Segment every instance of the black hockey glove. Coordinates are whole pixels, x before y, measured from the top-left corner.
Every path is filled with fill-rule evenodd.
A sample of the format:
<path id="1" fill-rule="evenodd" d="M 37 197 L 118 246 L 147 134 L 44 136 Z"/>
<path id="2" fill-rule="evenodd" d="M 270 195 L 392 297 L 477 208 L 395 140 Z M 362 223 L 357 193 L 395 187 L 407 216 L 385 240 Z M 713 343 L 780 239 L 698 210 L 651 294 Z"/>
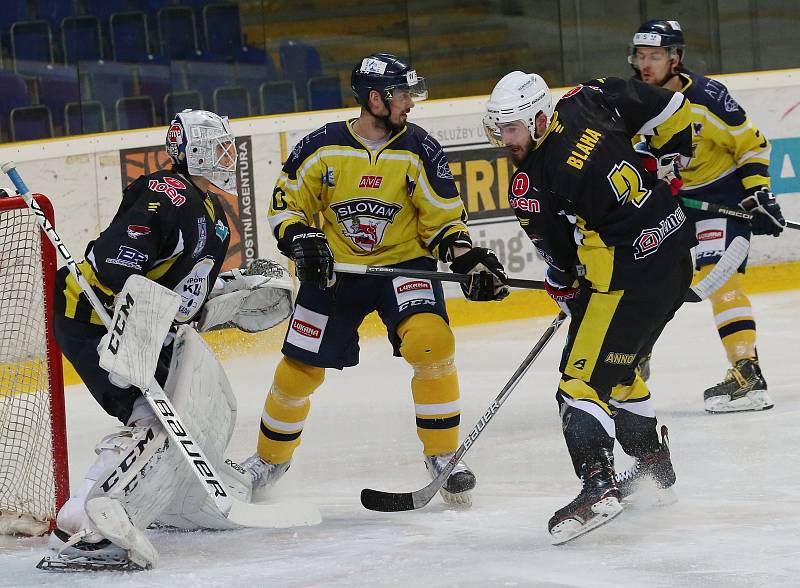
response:
<path id="1" fill-rule="evenodd" d="M 580 295 L 581 291 L 579 283 L 569 275 L 548 265 L 545 275 L 545 289 L 548 295 L 558 304 L 559 308 L 568 315 L 572 315 L 574 307 Z"/>
<path id="2" fill-rule="evenodd" d="M 335 280 L 333 255 L 326 238 L 323 232 L 301 223 L 296 223 L 288 226 L 283 236 L 279 241 L 279 249 L 294 261 L 296 268 L 296 274 L 301 283 L 316 286 L 322 289 L 328 288 L 334 284 Z"/>
<path id="3" fill-rule="evenodd" d="M 774 194 L 766 187 L 760 187 L 740 202 L 739 207 L 746 211 L 754 213 L 754 217 L 751 221 L 752 231 L 754 235 L 764 235 L 769 234 L 776 237 L 780 235 L 784 228 L 786 223 L 782 215 L 781 209 Z"/>
<path id="4" fill-rule="evenodd" d="M 467 252 L 455 258 L 450 265 L 450 269 L 455 273 L 468 274 L 471 278 L 469 282 L 460 284 L 467 299 L 475 301 L 501 300 L 509 295 L 509 288 L 505 285 L 507 278 L 504 268 L 492 250 L 480 247 L 474 247 Z"/>

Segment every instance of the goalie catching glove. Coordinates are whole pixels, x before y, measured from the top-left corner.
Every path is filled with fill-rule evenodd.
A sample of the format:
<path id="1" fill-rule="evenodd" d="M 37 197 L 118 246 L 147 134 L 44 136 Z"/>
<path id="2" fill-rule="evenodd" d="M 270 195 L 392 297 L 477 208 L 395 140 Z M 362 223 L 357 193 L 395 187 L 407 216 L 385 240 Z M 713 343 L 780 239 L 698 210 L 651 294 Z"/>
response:
<path id="1" fill-rule="evenodd" d="M 294 286 L 288 270 L 271 260 L 257 259 L 251 262 L 245 270 L 236 269 L 220 273 L 204 307 L 198 325 L 198 330 L 202 332 L 215 326 L 231 322 L 241 330 L 247 332 L 257 332 L 267 330 L 289 317 L 293 311 L 292 294 Z"/>

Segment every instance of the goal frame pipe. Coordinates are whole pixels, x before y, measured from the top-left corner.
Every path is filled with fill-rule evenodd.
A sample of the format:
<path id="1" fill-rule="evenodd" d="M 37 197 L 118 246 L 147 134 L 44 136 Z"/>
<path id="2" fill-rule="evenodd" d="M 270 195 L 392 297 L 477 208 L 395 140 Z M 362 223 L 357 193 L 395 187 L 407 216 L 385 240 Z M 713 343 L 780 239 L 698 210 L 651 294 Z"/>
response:
<path id="1" fill-rule="evenodd" d="M 37 223 L 42 261 L 41 267 L 42 275 L 45 329 L 46 355 L 48 374 L 48 390 L 49 394 L 51 451 L 53 456 L 53 469 L 55 500 L 55 511 L 50 523 L 51 531 L 55 526 L 55 516 L 69 497 L 69 463 L 66 430 L 66 416 L 64 390 L 62 354 L 52 331 L 54 303 L 54 277 L 57 270 L 57 254 L 53 245 Z M 0 198 L 0 211 L 21 210 L 29 210 L 29 206 L 21 196 Z M 36 193 L 33 197 L 50 222 L 55 226 L 55 216 L 52 204 L 46 196 Z"/>

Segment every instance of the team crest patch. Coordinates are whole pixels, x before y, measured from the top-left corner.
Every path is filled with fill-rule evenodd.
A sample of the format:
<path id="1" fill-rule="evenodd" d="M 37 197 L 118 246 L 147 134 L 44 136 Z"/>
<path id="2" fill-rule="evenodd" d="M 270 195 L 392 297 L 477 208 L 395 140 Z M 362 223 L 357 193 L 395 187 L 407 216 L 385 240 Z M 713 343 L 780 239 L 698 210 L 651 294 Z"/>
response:
<path id="1" fill-rule="evenodd" d="M 226 239 L 229 234 L 229 229 L 223 224 L 221 220 L 217 220 L 217 221 L 214 227 L 215 229 L 215 233 L 220 240 L 223 241 Z"/>
<path id="2" fill-rule="evenodd" d="M 363 198 L 332 204 L 330 207 L 336 215 L 344 236 L 350 238 L 357 247 L 365 251 L 373 251 L 381 242 L 387 226 L 393 222 L 395 216 L 402 209 L 400 205 L 388 203 L 376 199 Z"/>

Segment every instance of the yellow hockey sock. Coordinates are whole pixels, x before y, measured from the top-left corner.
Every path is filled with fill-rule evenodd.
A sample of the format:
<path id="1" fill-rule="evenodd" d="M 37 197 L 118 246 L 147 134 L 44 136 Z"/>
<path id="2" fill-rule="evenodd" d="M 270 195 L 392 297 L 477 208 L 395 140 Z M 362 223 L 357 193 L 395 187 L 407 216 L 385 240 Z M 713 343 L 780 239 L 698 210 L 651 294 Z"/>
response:
<path id="1" fill-rule="evenodd" d="M 423 445 L 424 454 L 428 456 L 453 452 L 457 448 L 460 418 L 459 387 L 454 358 L 455 345 L 453 334 L 449 326 L 440 316 L 429 313 L 418 313 L 404 320 L 398 327 L 397 332 L 402 342 L 400 349 L 401 354 L 414 370 L 411 386 L 415 405 L 417 433 Z"/>
<path id="2" fill-rule="evenodd" d="M 280 464 L 290 460 L 294 451 L 299 444 L 303 427 L 310 408 L 310 395 L 323 383 L 325 370 L 321 368 L 315 367 L 284 357 L 276 368 L 274 379 L 266 400 L 263 414 L 261 419 L 257 450 L 260 457 L 271 463 Z"/>
<path id="3" fill-rule="evenodd" d="M 756 326 L 750 301 L 744 292 L 741 283 L 741 274 L 737 273 L 732 276 L 720 289 L 710 296 L 711 303 L 718 332 L 729 361 L 733 365 L 739 360 L 747 358 L 756 358 Z M 704 267 L 699 271 L 701 280 L 714 266 L 710 265 Z"/>

